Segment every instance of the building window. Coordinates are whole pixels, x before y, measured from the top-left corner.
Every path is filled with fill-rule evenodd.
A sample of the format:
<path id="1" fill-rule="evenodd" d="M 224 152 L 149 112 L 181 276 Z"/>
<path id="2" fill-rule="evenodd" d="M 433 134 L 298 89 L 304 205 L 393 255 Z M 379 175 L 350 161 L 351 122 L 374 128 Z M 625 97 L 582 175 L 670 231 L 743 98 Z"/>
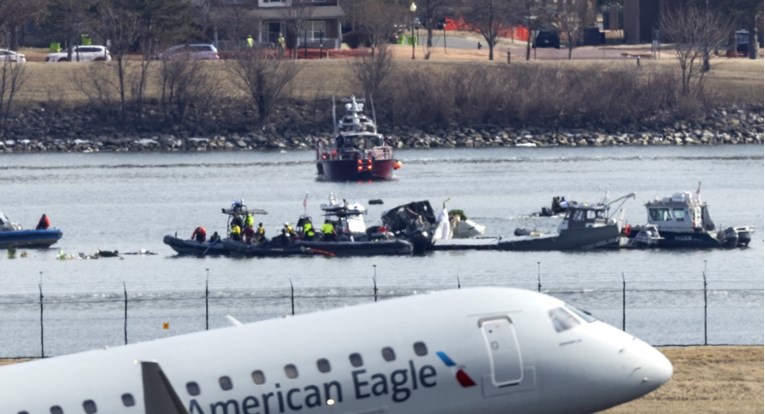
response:
<path id="1" fill-rule="evenodd" d="M 97 407 L 94 401 L 92 400 L 87 400 L 83 402 L 83 408 L 86 414 L 93 414 L 97 413 Z"/>
<path id="2" fill-rule="evenodd" d="M 361 355 L 357 353 L 352 353 L 354 354 L 350 354 L 349 359 L 352 366 L 357 368 L 362 366 L 363 364 L 363 359 Z"/>
<path id="3" fill-rule="evenodd" d="M 291 364 L 287 364 L 284 368 L 285 374 L 289 379 L 293 379 L 298 377 L 298 371 L 295 365 Z"/>
<path id="4" fill-rule="evenodd" d="M 382 355 L 384 360 L 388 362 L 394 361 L 396 359 L 395 352 L 391 347 L 384 347 L 382 350 Z"/>
<path id="5" fill-rule="evenodd" d="M 266 379 L 264 373 L 260 370 L 255 370 L 257 371 L 253 371 L 251 375 L 252 379 L 255 384 L 260 385 L 264 384 Z"/>
<path id="6" fill-rule="evenodd" d="M 231 381 L 230 377 L 226 376 L 223 376 L 219 378 L 219 384 L 222 390 L 227 391 L 232 389 L 233 387 L 232 381 Z"/>
<path id="7" fill-rule="evenodd" d="M 326 359 L 322 358 L 322 359 L 317 360 L 317 366 L 318 370 L 322 373 L 326 373 L 330 372 L 331 368 L 329 361 Z"/>
<path id="8" fill-rule="evenodd" d="M 418 356 L 423 356 L 427 355 L 428 352 L 426 344 L 423 342 L 415 342 L 413 346 L 415 354 Z"/>
<path id="9" fill-rule="evenodd" d="M 311 40 L 319 41 L 319 40 L 327 38 L 326 25 L 325 21 L 306 21 L 306 27 L 308 38 Z"/>
<path id="10" fill-rule="evenodd" d="M 195 382 L 189 382 L 186 384 L 186 388 L 189 395 L 194 396 L 198 396 L 200 393 L 200 389 L 199 385 Z"/>
<path id="11" fill-rule="evenodd" d="M 131 407 L 135 405 L 135 400 L 131 393 L 126 393 L 121 396 L 121 398 L 124 406 L 127 407 Z"/>

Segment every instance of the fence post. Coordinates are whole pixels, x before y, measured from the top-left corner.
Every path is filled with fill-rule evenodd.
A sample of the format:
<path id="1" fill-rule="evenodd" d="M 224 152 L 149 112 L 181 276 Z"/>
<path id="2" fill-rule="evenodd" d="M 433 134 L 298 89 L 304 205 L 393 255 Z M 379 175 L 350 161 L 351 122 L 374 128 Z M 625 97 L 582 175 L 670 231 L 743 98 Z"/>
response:
<path id="1" fill-rule="evenodd" d="M 205 312 L 206 330 L 209 330 L 209 268 L 206 268 L 207 276 L 206 274 L 205 295 Z"/>
<path id="2" fill-rule="evenodd" d="M 295 314 L 295 305 L 294 288 L 293 284 L 291 279 L 290 278 L 291 297 L 291 315 L 294 316 Z"/>
<path id="3" fill-rule="evenodd" d="M 378 288 L 376 282 L 376 264 L 373 264 L 373 268 L 374 272 L 373 277 L 373 288 L 374 302 L 377 302 L 378 300 Z"/>
<path id="4" fill-rule="evenodd" d="M 38 284 L 40 295 L 39 294 L 40 310 L 40 331 L 41 353 L 41 358 L 45 358 L 44 349 L 44 318 L 43 316 L 44 312 L 43 303 L 42 280 L 39 285 Z M 41 278 L 42 279 L 42 272 L 40 272 Z"/>
<path id="5" fill-rule="evenodd" d="M 459 274 L 457 277 L 457 285 L 458 289 L 461 289 L 461 284 Z"/>
<path id="6" fill-rule="evenodd" d="M 626 283 L 623 271 L 621 275 L 622 277 L 622 283 L 623 287 L 622 296 L 623 301 L 622 306 L 622 330 L 626 332 Z"/>
<path id="7" fill-rule="evenodd" d="M 128 297 L 126 289 L 126 284 L 127 283 L 123 282 L 124 296 L 124 344 L 127 345 L 128 341 Z"/>
<path id="8" fill-rule="evenodd" d="M 538 268 L 538 292 L 541 292 L 541 286 L 542 288 L 541 281 L 541 270 L 540 263 L 539 261 L 537 262 Z"/>
<path id="9" fill-rule="evenodd" d="M 707 260 L 704 260 L 703 284 L 704 296 L 704 345 L 708 345 L 708 319 L 707 321 L 708 313 L 708 309 L 707 288 L 706 265 Z"/>

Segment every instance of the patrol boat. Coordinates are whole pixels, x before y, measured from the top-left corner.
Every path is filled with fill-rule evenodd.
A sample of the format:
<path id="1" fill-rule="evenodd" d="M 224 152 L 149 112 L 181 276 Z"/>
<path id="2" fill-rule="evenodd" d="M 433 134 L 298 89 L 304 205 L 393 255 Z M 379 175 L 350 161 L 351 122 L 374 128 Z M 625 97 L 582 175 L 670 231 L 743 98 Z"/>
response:
<path id="1" fill-rule="evenodd" d="M 710 215 L 707 203 L 700 200 L 700 188 L 694 193 L 688 192 L 676 193 L 669 197 L 657 198 L 646 203 L 648 225 L 625 227 L 623 245 L 627 247 L 684 248 L 723 248 L 746 247 L 751 240 L 751 235 L 756 229 L 752 226 L 739 226 L 717 229 Z M 659 233 L 648 238 L 649 242 L 645 243 L 641 242 L 641 238 L 648 232 Z"/>
<path id="2" fill-rule="evenodd" d="M 23 229 L 21 225 L 11 222 L 6 215 L 0 212 L 0 249 L 15 248 L 48 248 L 59 240 L 63 235 L 62 231 L 54 228 L 48 229 Z"/>
<path id="3" fill-rule="evenodd" d="M 389 180 L 393 179 L 393 171 L 401 167 L 401 163 L 393 158 L 393 148 L 385 142 L 384 136 L 377 131 L 376 123 L 363 113 L 365 99 L 353 97 L 342 100 L 345 112 L 340 120 L 336 121 L 334 98 L 333 102 L 333 122 L 335 127 L 333 141 L 330 145 L 319 144 L 316 150 L 317 179 L 325 181 L 366 181 Z"/>

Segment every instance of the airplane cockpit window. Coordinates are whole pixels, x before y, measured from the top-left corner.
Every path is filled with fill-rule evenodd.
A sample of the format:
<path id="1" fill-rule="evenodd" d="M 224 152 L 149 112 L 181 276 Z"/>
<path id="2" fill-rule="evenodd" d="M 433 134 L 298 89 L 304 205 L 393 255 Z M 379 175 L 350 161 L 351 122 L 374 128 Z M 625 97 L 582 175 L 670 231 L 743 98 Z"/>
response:
<path id="1" fill-rule="evenodd" d="M 298 377 L 298 371 L 295 365 L 291 364 L 287 364 L 284 368 L 285 374 L 289 379 L 293 379 Z"/>
<path id="2" fill-rule="evenodd" d="M 21 411 L 16 414 L 30 414 L 26 411 Z"/>
<path id="3" fill-rule="evenodd" d="M 423 356 L 427 355 L 428 352 L 426 344 L 422 342 L 415 342 L 413 346 L 415 354 L 418 356 Z"/>
<path id="4" fill-rule="evenodd" d="M 265 383 L 265 377 L 264 373 L 260 370 L 256 370 L 252 372 L 251 376 L 253 381 L 256 385 L 260 385 Z"/>
<path id="5" fill-rule="evenodd" d="M 326 359 L 322 358 L 318 360 L 317 361 L 317 367 L 320 373 L 328 373 L 331 369 L 330 362 Z"/>
<path id="6" fill-rule="evenodd" d="M 63 414 L 63 409 L 59 406 L 52 406 L 50 409 L 50 413 L 53 414 Z"/>
<path id="7" fill-rule="evenodd" d="M 189 395 L 194 396 L 198 396 L 200 393 L 200 389 L 199 385 L 195 382 L 191 381 L 193 382 L 188 382 L 186 385 L 186 389 Z"/>
<path id="8" fill-rule="evenodd" d="M 227 391 L 232 389 L 233 387 L 232 381 L 230 377 L 226 376 L 223 376 L 219 378 L 219 384 L 222 390 Z"/>
<path id="9" fill-rule="evenodd" d="M 135 405 L 135 400 L 131 393 L 124 393 L 126 394 L 122 394 L 121 398 L 124 406 L 127 407 L 131 407 Z"/>
<path id="10" fill-rule="evenodd" d="M 363 364 L 363 360 L 360 354 L 356 353 L 353 353 L 349 355 L 349 359 L 352 366 L 357 368 L 362 366 Z"/>
<path id="11" fill-rule="evenodd" d="M 551 319 L 556 332 L 562 332 L 575 327 L 580 324 L 579 320 L 573 316 L 570 312 L 565 309 L 561 307 L 560 308 L 556 308 L 549 311 L 549 315 Z"/>
<path id="12" fill-rule="evenodd" d="M 391 347 L 384 347 L 382 350 L 382 355 L 384 360 L 388 362 L 394 361 L 396 359 L 395 352 Z"/>
<path id="13" fill-rule="evenodd" d="M 92 400 L 87 400 L 83 402 L 83 408 L 86 414 L 93 414 L 97 413 L 97 407 L 94 401 Z"/>
<path id="14" fill-rule="evenodd" d="M 578 316 L 583 320 L 588 323 L 598 321 L 598 319 L 587 311 L 580 309 L 577 308 L 573 306 L 566 304 L 566 308 L 573 313 Z"/>

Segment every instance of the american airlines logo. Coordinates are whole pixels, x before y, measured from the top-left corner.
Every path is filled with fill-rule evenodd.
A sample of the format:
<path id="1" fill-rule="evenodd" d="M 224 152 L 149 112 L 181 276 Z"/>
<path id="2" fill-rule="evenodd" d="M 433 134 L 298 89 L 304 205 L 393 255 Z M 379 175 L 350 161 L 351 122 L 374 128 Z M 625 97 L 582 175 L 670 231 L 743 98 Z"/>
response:
<path id="1" fill-rule="evenodd" d="M 464 370 L 465 367 L 461 365 L 457 365 L 446 353 L 442 351 L 435 352 L 437 355 L 447 367 L 450 367 L 458 382 L 461 386 L 465 388 L 475 386 L 476 384 L 473 380 Z"/>

